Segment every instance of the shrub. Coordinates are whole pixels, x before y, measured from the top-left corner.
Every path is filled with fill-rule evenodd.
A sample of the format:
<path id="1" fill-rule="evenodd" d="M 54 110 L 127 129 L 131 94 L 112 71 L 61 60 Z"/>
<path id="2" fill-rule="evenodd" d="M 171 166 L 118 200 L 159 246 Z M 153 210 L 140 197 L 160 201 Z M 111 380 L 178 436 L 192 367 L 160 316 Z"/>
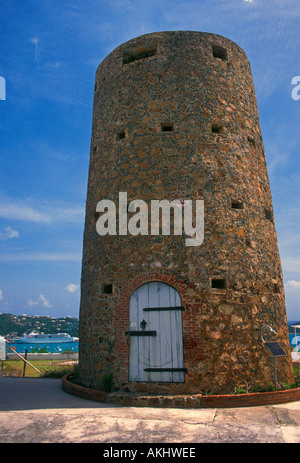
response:
<path id="1" fill-rule="evenodd" d="M 109 392 L 112 390 L 113 382 L 113 375 L 110 373 L 104 375 L 101 381 L 101 385 L 104 391 Z"/>

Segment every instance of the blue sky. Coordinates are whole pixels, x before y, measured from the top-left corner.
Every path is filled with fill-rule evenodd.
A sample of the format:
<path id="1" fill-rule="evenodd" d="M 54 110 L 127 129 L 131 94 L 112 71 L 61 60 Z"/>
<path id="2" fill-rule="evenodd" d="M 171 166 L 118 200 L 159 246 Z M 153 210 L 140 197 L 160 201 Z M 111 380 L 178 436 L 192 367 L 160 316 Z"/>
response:
<path id="1" fill-rule="evenodd" d="M 93 91 L 96 68 L 108 53 L 123 42 L 145 33 L 168 30 L 191 30 L 217 33 L 234 41 L 243 48 L 250 60 L 256 92 L 273 200 L 275 219 L 284 276 L 288 320 L 300 320 L 300 248 L 300 190 L 299 148 L 300 144 L 300 100 L 292 99 L 292 79 L 300 74 L 300 5 L 298 0 L 188 0 L 184 1 L 130 0 L 85 0 L 0 0 L 0 77 L 0 96 L 3 79 L 6 85 L 6 100 L 0 100 L 0 311 L 21 314 L 79 317 L 79 307 L 82 244 L 92 119 Z"/>

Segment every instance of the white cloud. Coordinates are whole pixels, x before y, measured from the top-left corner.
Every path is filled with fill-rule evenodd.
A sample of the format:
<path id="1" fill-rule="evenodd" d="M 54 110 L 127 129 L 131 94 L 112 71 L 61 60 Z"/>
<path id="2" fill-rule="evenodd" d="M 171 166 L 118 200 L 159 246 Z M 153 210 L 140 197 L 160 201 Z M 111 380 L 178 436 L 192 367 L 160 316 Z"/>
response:
<path id="1" fill-rule="evenodd" d="M 83 223 L 84 217 L 84 207 L 77 205 L 74 206 L 67 203 L 55 203 L 47 201 L 38 203 L 37 201 L 33 205 L 31 200 L 27 200 L 21 199 L 22 200 L 8 198 L 2 196 L 0 199 L 0 218 L 17 220 L 30 221 L 47 224 L 58 222 L 77 223 Z"/>
<path id="2" fill-rule="evenodd" d="M 33 43 L 35 46 L 35 51 L 34 60 L 37 61 L 38 57 L 39 39 L 37 37 L 33 37 L 28 40 Z"/>
<path id="3" fill-rule="evenodd" d="M 37 44 L 38 44 L 39 41 L 38 38 L 34 37 L 29 39 L 32 43 Z"/>
<path id="4" fill-rule="evenodd" d="M 46 298 L 43 294 L 40 294 L 40 295 L 39 299 L 44 307 L 49 307 L 47 308 L 51 307 L 50 301 L 47 299 Z"/>
<path id="5" fill-rule="evenodd" d="M 68 285 L 64 288 L 64 289 L 71 293 L 72 293 L 78 290 L 79 287 L 80 286 L 72 283 Z"/>
<path id="6" fill-rule="evenodd" d="M 4 300 L 3 299 L 3 292 L 4 291 L 0 290 L 0 301 Z"/>
<path id="7" fill-rule="evenodd" d="M 31 298 L 28 302 L 28 305 L 31 306 L 41 305 L 45 307 L 50 308 L 51 307 L 50 300 L 45 297 L 41 292 L 40 295 L 38 299 L 36 300 L 32 300 Z"/>
<path id="8" fill-rule="evenodd" d="M 300 307 L 299 303 L 300 297 L 300 282 L 295 280 L 290 280 L 285 283 L 285 290 L 286 304 L 287 316 L 288 320 L 295 320 L 299 321 L 300 319 Z"/>
<path id="9" fill-rule="evenodd" d="M 4 203 L 0 204 L 0 217 L 8 219 L 23 220 L 38 222 L 44 222 L 46 223 L 50 221 L 46 213 L 40 212 L 31 207 L 26 205 L 22 205 L 18 202 L 11 201 Z"/>
<path id="10" fill-rule="evenodd" d="M 50 253 L 41 253 L 37 252 L 27 253 L 18 252 L 18 253 L 5 253 L 0 254 L 0 262 L 27 261 L 41 261 L 72 262 L 80 262 L 83 256 L 79 253 L 60 253 L 56 252 Z"/>
<path id="11" fill-rule="evenodd" d="M 11 227 L 7 227 L 6 226 L 4 234 L 3 232 L 0 232 L 0 240 L 3 241 L 8 240 L 6 239 L 18 238 L 19 236 L 19 232 L 15 230 L 14 231 Z"/>
<path id="12" fill-rule="evenodd" d="M 300 288 L 300 282 L 298 282 L 294 280 L 292 280 L 288 281 L 285 285 L 286 287 L 288 286 L 298 288 Z"/>
<path id="13" fill-rule="evenodd" d="M 284 274 L 290 273 L 293 272 L 299 272 L 300 264 L 300 257 L 297 256 L 293 258 L 294 257 L 290 257 L 289 252 L 289 250 L 282 252 L 283 256 L 281 259 L 282 266 Z"/>

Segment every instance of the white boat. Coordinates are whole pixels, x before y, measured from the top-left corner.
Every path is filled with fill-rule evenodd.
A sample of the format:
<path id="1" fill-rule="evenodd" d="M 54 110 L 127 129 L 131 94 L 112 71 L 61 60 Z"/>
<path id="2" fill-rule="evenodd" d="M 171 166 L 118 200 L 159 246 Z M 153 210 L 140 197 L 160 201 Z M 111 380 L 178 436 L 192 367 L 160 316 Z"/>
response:
<path id="1" fill-rule="evenodd" d="M 26 332 L 21 338 L 17 339 L 15 339 L 11 342 L 18 343 L 59 343 L 74 342 L 78 341 L 78 338 L 70 336 L 70 335 L 66 333 L 50 334 L 46 334 L 42 333 L 40 334 L 35 332 L 31 332 L 31 333 L 27 335 Z"/>

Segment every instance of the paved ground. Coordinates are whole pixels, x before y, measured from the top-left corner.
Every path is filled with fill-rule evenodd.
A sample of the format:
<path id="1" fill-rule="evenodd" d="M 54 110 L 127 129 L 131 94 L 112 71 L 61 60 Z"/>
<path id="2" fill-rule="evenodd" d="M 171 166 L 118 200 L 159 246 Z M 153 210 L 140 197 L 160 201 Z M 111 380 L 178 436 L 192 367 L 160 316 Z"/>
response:
<path id="1" fill-rule="evenodd" d="M 62 391 L 60 379 L 20 378 L 5 378 L 0 378 L 0 443 L 122 443 L 198 443 L 300 443 L 300 401 L 287 404 L 247 408 L 225 409 L 169 409 L 122 407 L 97 403 L 75 397 Z"/>

